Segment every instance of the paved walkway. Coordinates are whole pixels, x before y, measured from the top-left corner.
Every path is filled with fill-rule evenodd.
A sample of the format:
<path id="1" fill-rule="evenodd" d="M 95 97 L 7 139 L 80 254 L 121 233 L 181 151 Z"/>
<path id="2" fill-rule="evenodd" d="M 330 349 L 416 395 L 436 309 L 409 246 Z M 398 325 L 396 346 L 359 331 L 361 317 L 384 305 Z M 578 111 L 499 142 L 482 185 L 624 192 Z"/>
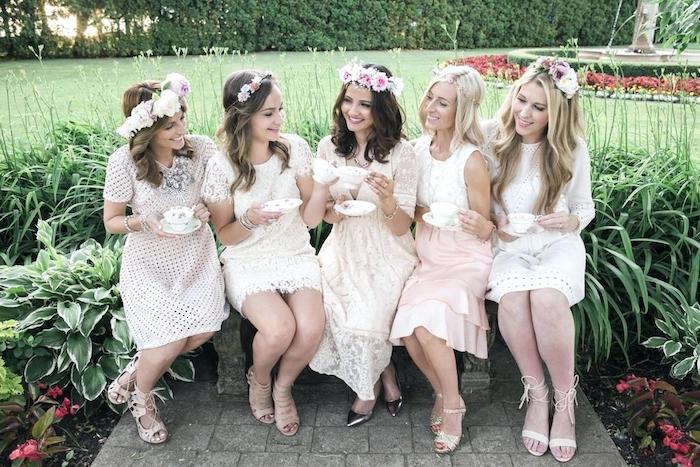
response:
<path id="1" fill-rule="evenodd" d="M 492 351 L 492 389 L 490 402 L 467 402 L 469 412 L 464 421 L 464 438 L 459 449 L 451 455 L 438 456 L 431 451 L 433 437 L 427 425 L 432 401 L 426 388 L 408 388 L 403 392 L 407 402 L 399 416 L 393 419 L 381 405 L 370 423 L 349 429 L 344 426 L 351 395 L 343 384 L 296 385 L 294 392 L 301 419 L 301 428 L 295 437 L 283 437 L 274 427 L 258 423 L 252 418 L 246 399 L 217 395 L 213 382 L 174 385 L 175 398 L 161 411 L 171 436 L 163 446 L 150 446 L 139 440 L 132 417 L 126 414 L 115 428 L 92 466 L 278 466 L 329 467 L 372 466 L 393 467 L 446 466 L 461 467 L 554 466 L 559 465 L 549 453 L 540 458 L 529 455 L 522 446 L 519 435 L 524 414 L 516 409 L 522 390 L 512 358 L 500 343 Z M 608 467 L 626 465 L 586 398 L 579 392 L 578 427 L 578 454 L 567 466 Z"/>

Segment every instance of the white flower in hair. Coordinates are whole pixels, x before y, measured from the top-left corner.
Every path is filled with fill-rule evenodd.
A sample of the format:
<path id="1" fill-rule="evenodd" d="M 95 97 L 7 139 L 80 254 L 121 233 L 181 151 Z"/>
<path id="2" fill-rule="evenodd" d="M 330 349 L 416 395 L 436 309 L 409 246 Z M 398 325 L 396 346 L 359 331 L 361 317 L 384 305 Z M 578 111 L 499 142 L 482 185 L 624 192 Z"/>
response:
<path id="1" fill-rule="evenodd" d="M 125 121 L 116 131 L 121 136 L 125 138 L 131 138 L 135 133 L 144 128 L 151 127 L 155 122 L 155 117 L 151 114 L 153 101 L 149 100 L 140 103 L 132 109 L 130 116 Z"/>
<path id="2" fill-rule="evenodd" d="M 160 96 L 153 104 L 153 114 L 160 116 L 166 116 L 171 117 L 177 113 L 180 109 L 180 104 L 178 95 L 174 91 L 167 89 L 161 92 Z"/>
<path id="3" fill-rule="evenodd" d="M 579 88 L 577 77 L 575 70 L 570 68 L 559 80 L 555 82 L 557 88 L 561 90 L 565 94 L 567 98 L 571 98 L 575 95 Z"/>
<path id="4" fill-rule="evenodd" d="M 339 72 L 339 77 L 343 83 L 352 83 L 375 92 L 381 92 L 388 91 L 398 97 L 403 89 L 403 79 L 394 76 L 390 77 L 384 72 L 372 67 L 368 68 L 364 67 L 358 63 L 352 62 L 345 65 Z"/>

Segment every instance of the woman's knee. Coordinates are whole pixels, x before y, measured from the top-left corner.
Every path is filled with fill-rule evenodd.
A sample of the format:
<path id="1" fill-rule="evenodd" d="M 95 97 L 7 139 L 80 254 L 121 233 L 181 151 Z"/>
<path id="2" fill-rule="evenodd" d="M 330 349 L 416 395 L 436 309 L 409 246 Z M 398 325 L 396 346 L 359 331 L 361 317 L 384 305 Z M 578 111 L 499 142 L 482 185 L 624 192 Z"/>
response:
<path id="1" fill-rule="evenodd" d="M 294 319 L 279 319 L 263 327 L 258 329 L 258 334 L 265 342 L 268 346 L 276 348 L 287 348 L 293 339 L 296 332 L 297 327 Z"/>
<path id="2" fill-rule="evenodd" d="M 526 292 L 514 292 L 503 295 L 499 301 L 498 308 L 499 322 L 502 318 L 515 319 L 526 315 L 530 307 L 529 296 L 530 292 L 524 291 Z"/>
<path id="3" fill-rule="evenodd" d="M 533 316 L 540 317 L 547 319 L 556 316 L 569 309 L 568 301 L 564 295 L 564 294 L 554 289 L 539 289 L 531 291 L 529 299 Z"/>
<path id="4" fill-rule="evenodd" d="M 205 332 L 207 333 L 202 333 L 188 337 L 186 345 L 184 347 L 183 352 L 187 352 L 195 349 L 199 347 L 210 340 L 215 334 L 215 332 Z"/>
<path id="5" fill-rule="evenodd" d="M 423 327 L 424 326 L 420 326 L 416 328 L 415 327 L 413 335 L 420 344 L 424 345 L 430 342 L 434 337 L 427 328 Z"/>

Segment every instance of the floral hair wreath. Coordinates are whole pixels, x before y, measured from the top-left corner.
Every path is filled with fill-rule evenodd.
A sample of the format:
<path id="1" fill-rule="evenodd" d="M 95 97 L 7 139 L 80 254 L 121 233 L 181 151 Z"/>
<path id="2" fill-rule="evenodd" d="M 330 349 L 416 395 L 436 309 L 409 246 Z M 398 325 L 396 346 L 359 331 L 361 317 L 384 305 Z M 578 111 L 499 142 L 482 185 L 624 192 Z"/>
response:
<path id="1" fill-rule="evenodd" d="M 132 109 L 130 115 L 116 131 L 121 136 L 128 139 L 133 137 L 137 132 L 145 128 L 151 127 L 158 119 L 166 116 L 171 117 L 181 110 L 181 105 L 180 98 L 188 95 L 191 91 L 191 87 L 188 81 L 183 75 L 176 73 L 169 73 L 160 85 L 161 93 L 154 93 L 152 99 L 140 103 Z"/>
<path id="2" fill-rule="evenodd" d="M 251 82 L 243 85 L 240 89 L 237 95 L 238 101 L 242 103 L 247 101 L 260 87 L 261 83 L 264 79 L 272 77 L 272 72 L 266 71 L 261 75 L 257 75 L 252 78 Z"/>
<path id="3" fill-rule="evenodd" d="M 565 94 L 568 99 L 571 99 L 577 92 L 579 88 L 576 72 L 571 67 L 569 63 L 556 57 L 539 57 L 530 67 L 537 71 L 543 72 L 547 72 L 553 80 L 556 87 Z"/>
<path id="4" fill-rule="evenodd" d="M 340 79 L 344 84 L 353 83 L 357 85 L 372 90 L 370 91 L 381 92 L 388 91 L 398 97 L 403 90 L 404 86 L 403 79 L 396 77 L 390 77 L 384 72 L 372 67 L 367 68 L 357 63 L 353 62 L 345 65 L 339 72 Z"/>

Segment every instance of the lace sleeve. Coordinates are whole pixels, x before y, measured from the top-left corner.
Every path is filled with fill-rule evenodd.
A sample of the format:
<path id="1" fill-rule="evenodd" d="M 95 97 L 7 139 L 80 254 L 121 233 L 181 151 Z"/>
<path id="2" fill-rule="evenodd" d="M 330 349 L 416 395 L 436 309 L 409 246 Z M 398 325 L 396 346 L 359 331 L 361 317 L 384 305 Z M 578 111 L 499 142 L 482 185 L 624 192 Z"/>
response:
<path id="1" fill-rule="evenodd" d="M 209 160 L 206 168 L 204 181 L 202 185 L 201 196 L 205 203 L 233 202 L 230 189 L 234 178 L 234 172 L 227 160 L 220 153 Z"/>
<path id="2" fill-rule="evenodd" d="M 416 158 L 414 149 L 408 142 L 402 141 L 391 151 L 398 151 L 398 159 L 393 168 L 394 188 L 394 195 L 397 202 L 402 209 L 412 218 L 414 218 L 416 201 L 418 177 L 416 163 Z"/>
<path id="3" fill-rule="evenodd" d="M 206 136 L 200 135 L 191 135 L 189 138 L 194 151 L 201 159 L 204 166 L 215 156 L 219 153 L 219 149 L 212 139 Z"/>
<path id="4" fill-rule="evenodd" d="M 106 172 L 103 196 L 104 200 L 119 203 L 128 203 L 132 199 L 134 192 L 134 179 L 130 171 L 128 146 L 122 146 L 109 157 Z"/>
<path id="5" fill-rule="evenodd" d="M 309 144 L 302 138 L 296 135 L 288 135 L 287 137 L 291 144 L 290 165 L 295 169 L 295 177 L 303 177 L 311 175 L 312 169 L 312 162 L 313 156 Z"/>
<path id="6" fill-rule="evenodd" d="M 590 159 L 586 143 L 581 139 L 574 151 L 574 158 L 572 166 L 572 178 L 568 184 L 566 190 L 566 199 L 570 213 L 579 217 L 579 232 L 585 228 L 595 217 L 594 203 L 592 197 Z"/>

